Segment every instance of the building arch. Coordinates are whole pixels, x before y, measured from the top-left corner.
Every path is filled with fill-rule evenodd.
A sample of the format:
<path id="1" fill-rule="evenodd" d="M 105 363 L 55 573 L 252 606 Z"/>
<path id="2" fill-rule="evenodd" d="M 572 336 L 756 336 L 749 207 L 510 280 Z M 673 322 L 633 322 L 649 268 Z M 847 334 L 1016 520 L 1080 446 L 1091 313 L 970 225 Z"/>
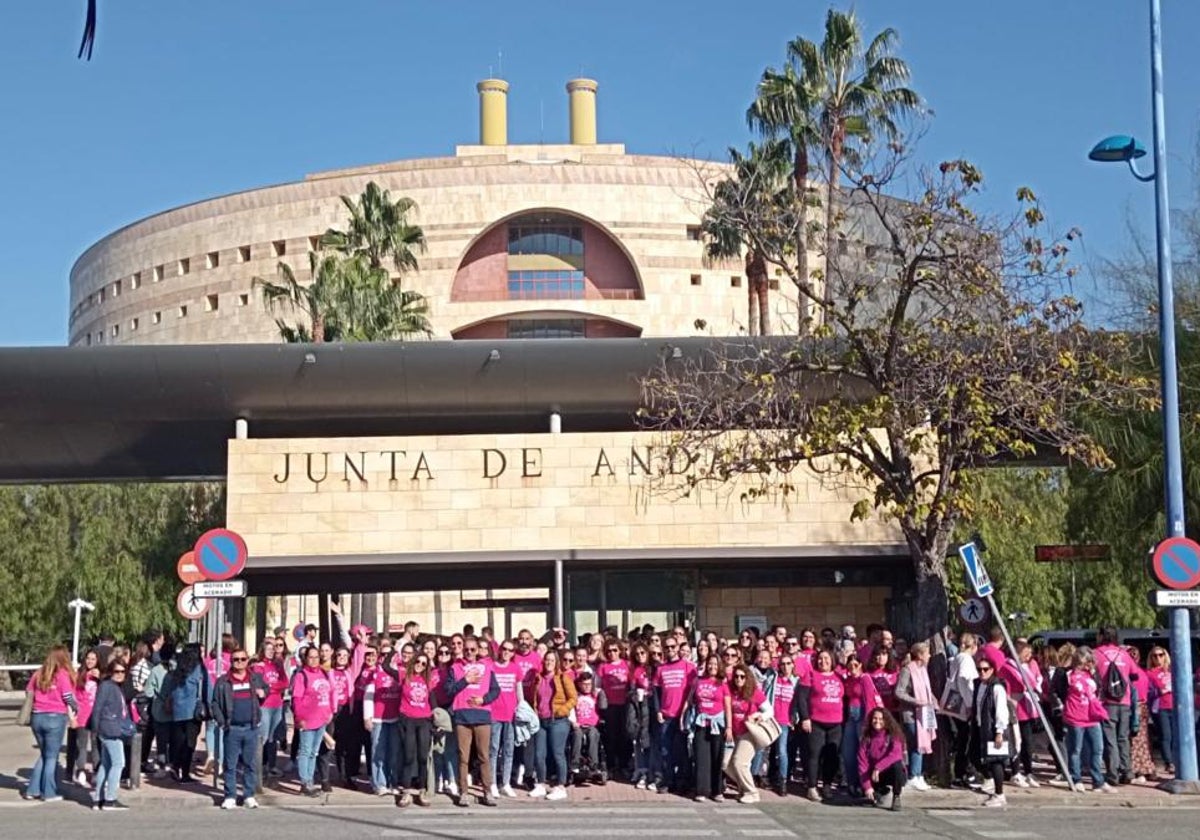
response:
<path id="1" fill-rule="evenodd" d="M 644 286 L 636 262 L 626 246 L 598 221 L 577 212 L 557 207 L 534 207 L 513 212 L 491 223 L 470 240 L 458 261 L 450 294 L 450 302 L 467 302 L 509 300 L 644 300 Z"/>
<path id="2" fill-rule="evenodd" d="M 537 308 L 512 311 L 478 320 L 453 330 L 451 335 L 454 340 L 528 338 L 636 338 L 641 336 L 642 328 L 627 321 L 575 310 Z"/>

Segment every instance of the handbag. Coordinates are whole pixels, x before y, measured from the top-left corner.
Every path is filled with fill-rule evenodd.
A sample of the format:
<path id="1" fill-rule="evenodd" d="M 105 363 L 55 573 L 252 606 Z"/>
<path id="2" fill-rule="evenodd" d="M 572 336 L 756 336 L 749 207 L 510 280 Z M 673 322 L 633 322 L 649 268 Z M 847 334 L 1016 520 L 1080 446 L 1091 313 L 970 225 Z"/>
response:
<path id="1" fill-rule="evenodd" d="M 17 716 L 17 726 L 31 726 L 33 701 L 33 696 L 32 692 L 25 692 L 24 699 Z"/>
<path id="2" fill-rule="evenodd" d="M 780 724 L 772 717 L 765 717 L 756 722 L 747 722 L 746 729 L 747 735 L 757 750 L 766 749 L 780 737 L 782 730 Z"/>

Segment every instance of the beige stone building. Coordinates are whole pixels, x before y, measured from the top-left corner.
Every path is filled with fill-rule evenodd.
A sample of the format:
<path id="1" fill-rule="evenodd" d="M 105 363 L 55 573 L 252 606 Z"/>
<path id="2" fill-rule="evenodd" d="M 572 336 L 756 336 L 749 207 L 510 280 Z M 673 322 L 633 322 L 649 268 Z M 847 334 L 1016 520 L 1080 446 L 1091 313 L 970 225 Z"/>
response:
<path id="1" fill-rule="evenodd" d="M 855 493 L 822 485 L 812 472 L 792 476 L 797 491 L 788 503 L 743 502 L 737 485 L 682 500 L 653 479 L 656 442 L 636 429 L 631 410 L 602 421 L 562 409 L 551 399 L 522 409 L 540 422 L 464 421 L 456 409 L 429 410 L 414 435 L 401 420 L 426 410 L 423 382 L 408 381 L 403 402 L 354 427 L 360 393 L 308 422 L 305 436 L 262 433 L 255 414 L 227 444 L 228 524 L 249 543 L 252 599 L 236 622 L 252 636 L 265 625 L 326 622 L 327 598 L 341 596 L 343 610 L 382 629 L 412 619 L 435 633 L 491 625 L 501 634 L 562 621 L 575 632 L 686 622 L 726 634 L 745 624 L 831 625 L 882 620 L 901 606 L 911 579 L 896 532 L 884 523 L 849 521 Z M 286 261 L 301 277 L 324 231 L 346 224 L 342 196 L 357 196 L 369 181 L 414 201 L 429 248 L 403 283 L 429 300 L 434 343 L 477 346 L 479 370 L 461 380 L 463 412 L 484 412 L 491 394 L 487 371 L 513 362 L 512 341 L 543 339 L 547 348 L 595 338 L 594 359 L 578 368 L 571 387 L 582 394 L 616 347 L 706 334 L 725 336 L 743 333 L 748 296 L 740 264 L 707 264 L 700 235 L 705 182 L 724 170 L 712 162 L 630 154 L 620 144 L 597 144 L 594 81 L 572 80 L 570 144 L 507 145 L 504 81 L 480 82 L 480 144 L 457 146 L 454 155 L 318 173 L 296 182 L 199 201 L 127 225 L 84 251 L 71 271 L 70 343 L 74 346 L 278 343 L 278 328 L 251 285 Z M 785 327 L 796 323 L 795 294 L 771 281 L 772 320 Z M 552 375 L 552 352 L 525 359 L 528 379 Z M 319 372 L 336 348 L 314 346 L 302 360 Z"/>

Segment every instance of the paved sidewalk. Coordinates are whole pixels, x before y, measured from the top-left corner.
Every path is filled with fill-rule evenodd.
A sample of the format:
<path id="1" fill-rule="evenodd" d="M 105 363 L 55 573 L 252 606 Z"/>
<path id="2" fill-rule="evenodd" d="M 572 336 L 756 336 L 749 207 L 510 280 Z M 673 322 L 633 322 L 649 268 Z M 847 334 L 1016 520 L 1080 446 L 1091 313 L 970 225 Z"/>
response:
<path id="1" fill-rule="evenodd" d="M 1200 797 L 1172 796 L 1148 783 L 1121 787 L 1116 794 L 1072 793 L 1062 784 L 1045 783 L 1037 790 L 1005 786 L 1010 807 L 1025 808 L 1058 807 L 1134 807 L 1139 808 L 1200 807 Z M 27 781 L 34 757 L 33 742 L 28 729 L 15 726 L 15 710 L 0 710 L 0 805 L 20 803 L 19 791 Z M 221 793 L 209 775 L 204 781 L 182 786 L 166 780 L 144 778 L 141 789 L 124 792 L 122 798 L 133 804 L 179 807 L 210 807 L 221 799 Z M 380 806 L 390 803 L 391 799 L 376 797 L 365 790 L 351 791 L 336 785 L 333 791 L 318 798 L 301 797 L 295 781 L 272 779 L 258 800 L 264 805 L 294 808 Z M 691 800 L 641 791 L 625 783 L 611 782 L 607 785 L 570 788 L 568 803 L 591 804 L 681 803 Z M 960 790 L 935 789 L 924 793 L 905 793 L 904 800 L 907 808 L 932 809 L 969 809 L 981 806 L 985 798 L 982 794 Z M 831 806 L 808 802 L 795 793 L 785 798 L 763 790 L 762 806 L 791 805 L 804 808 L 826 808 Z M 546 808 L 547 804 L 518 792 L 518 798 L 504 800 L 505 806 Z M 85 789 L 66 781 L 61 792 L 69 799 L 84 802 L 88 795 Z M 436 796 L 433 807 L 447 807 L 451 803 L 447 796 Z"/>

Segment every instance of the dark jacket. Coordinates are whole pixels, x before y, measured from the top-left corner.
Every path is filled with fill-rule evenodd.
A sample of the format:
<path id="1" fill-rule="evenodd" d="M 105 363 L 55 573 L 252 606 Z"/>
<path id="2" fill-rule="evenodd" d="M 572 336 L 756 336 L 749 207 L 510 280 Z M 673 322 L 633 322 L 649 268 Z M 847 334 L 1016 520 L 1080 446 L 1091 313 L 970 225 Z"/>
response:
<path id="1" fill-rule="evenodd" d="M 233 693 L 231 672 L 227 672 L 218 679 L 213 689 L 210 708 L 211 717 L 218 727 L 226 727 L 233 714 Z M 251 699 L 253 712 L 252 725 L 257 728 L 261 719 L 261 703 L 268 691 L 266 683 L 258 673 L 247 672 L 251 688 Z"/>
<path id="2" fill-rule="evenodd" d="M 88 723 L 88 728 L 102 739 L 119 739 L 125 736 L 125 728 L 123 722 L 130 716 L 129 707 L 120 687 L 110 679 L 105 679 L 98 686 L 95 700 Z"/>

